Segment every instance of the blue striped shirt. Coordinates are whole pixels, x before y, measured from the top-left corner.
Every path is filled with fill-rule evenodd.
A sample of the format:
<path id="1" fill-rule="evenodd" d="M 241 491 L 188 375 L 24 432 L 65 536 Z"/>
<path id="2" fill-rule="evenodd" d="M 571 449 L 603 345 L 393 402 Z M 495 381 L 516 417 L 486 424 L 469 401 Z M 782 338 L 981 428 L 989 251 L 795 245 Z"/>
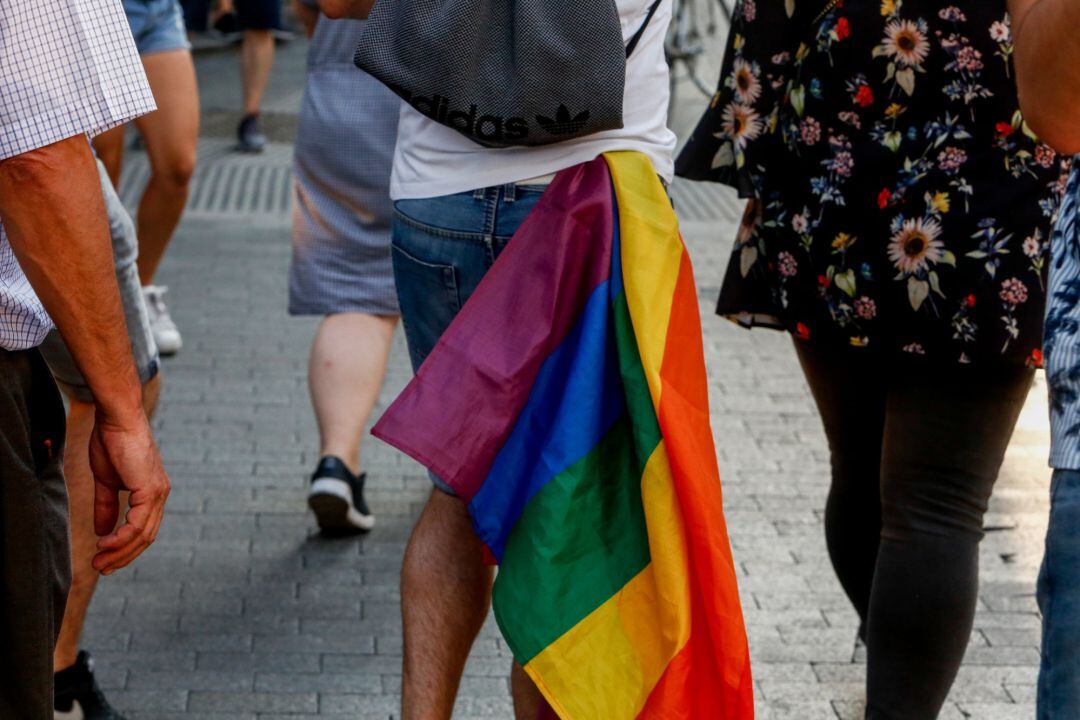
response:
<path id="1" fill-rule="evenodd" d="M 1048 299 L 1044 345 L 1047 379 L 1050 391 L 1050 412 L 1052 442 L 1050 464 L 1056 469 L 1080 469 L 1080 238 L 1077 233 L 1080 228 L 1080 157 L 1073 166 L 1051 243 L 1051 265 L 1049 273 Z"/>

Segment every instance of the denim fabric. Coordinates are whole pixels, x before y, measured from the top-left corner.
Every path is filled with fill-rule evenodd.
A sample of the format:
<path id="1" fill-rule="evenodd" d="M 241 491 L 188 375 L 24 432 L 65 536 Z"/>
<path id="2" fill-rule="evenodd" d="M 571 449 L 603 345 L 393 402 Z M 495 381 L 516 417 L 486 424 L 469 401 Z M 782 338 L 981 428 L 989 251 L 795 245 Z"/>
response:
<path id="1" fill-rule="evenodd" d="M 547 186 L 522 186 L 508 185 L 429 199 L 411 199 L 396 202 L 391 241 L 394 273 L 413 369 L 417 370 L 517 229 L 539 200 Z"/>
<path id="2" fill-rule="evenodd" d="M 1080 718 L 1080 470 L 1058 470 L 1054 473 L 1051 488 L 1051 516 L 1046 541 L 1045 556 L 1038 583 L 1038 602 L 1043 615 L 1042 662 L 1038 686 L 1038 720 L 1062 720 L 1066 718 Z"/>
<path id="3" fill-rule="evenodd" d="M 401 200 L 395 203 L 391 243 L 394 275 L 402 319 L 414 371 L 418 369 L 518 228 L 540 199 L 547 186 L 507 185 L 434 198 Z M 433 476 L 433 481 L 439 489 L 453 494 L 449 487 Z"/>
<path id="4" fill-rule="evenodd" d="M 144 55 L 175 50 L 190 49 L 190 44 L 187 38 L 183 12 L 178 0 L 124 0 L 123 5 L 139 54 Z"/>

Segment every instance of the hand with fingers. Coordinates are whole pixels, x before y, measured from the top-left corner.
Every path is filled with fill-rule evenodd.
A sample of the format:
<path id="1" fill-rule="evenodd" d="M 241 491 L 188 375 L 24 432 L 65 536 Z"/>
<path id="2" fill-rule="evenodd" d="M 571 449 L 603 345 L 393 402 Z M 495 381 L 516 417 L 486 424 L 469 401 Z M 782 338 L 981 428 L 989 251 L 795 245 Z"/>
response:
<path id="1" fill-rule="evenodd" d="M 163 517 L 165 504 L 170 491 L 170 484 L 146 418 L 140 415 L 129 423 L 118 423 L 99 410 L 90 443 L 90 461 L 95 479 L 95 531 L 101 538 L 98 544 L 99 552 L 93 560 L 93 567 L 105 576 L 128 565 L 155 541 Z M 128 506 L 123 523 L 118 527 L 121 491 L 129 491 Z"/>

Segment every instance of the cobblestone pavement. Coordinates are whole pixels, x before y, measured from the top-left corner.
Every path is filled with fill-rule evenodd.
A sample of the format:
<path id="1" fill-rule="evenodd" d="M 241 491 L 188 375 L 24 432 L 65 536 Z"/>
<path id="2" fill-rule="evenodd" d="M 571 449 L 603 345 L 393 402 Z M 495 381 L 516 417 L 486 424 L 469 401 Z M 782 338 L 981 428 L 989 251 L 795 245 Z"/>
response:
<path id="1" fill-rule="evenodd" d="M 316 432 L 306 390 L 306 354 L 316 321 L 285 316 L 289 214 L 275 199 L 290 147 L 276 144 L 264 158 L 236 160 L 221 140 L 205 140 L 199 189 L 161 273 L 187 346 L 164 365 L 165 391 L 156 427 L 174 484 L 169 513 L 157 544 L 130 570 L 102 581 L 91 613 L 86 644 L 95 655 L 108 696 L 134 720 L 374 719 L 398 716 L 401 648 L 397 577 L 405 540 L 430 485 L 419 467 L 371 438 L 365 445 L 363 463 L 370 474 L 370 500 L 380 524 L 366 539 L 326 541 L 318 537 L 305 505 L 305 479 L 316 460 Z M 683 227 L 696 265 L 709 369 L 714 430 L 720 457 L 727 512 L 753 655 L 759 718 L 806 720 L 859 718 L 865 665 L 854 645 L 856 621 L 828 565 L 821 525 L 828 471 L 824 436 L 787 338 L 769 331 L 743 331 L 710 314 L 732 237 L 735 200 L 676 188 L 676 200 L 688 213 Z M 1033 589 L 1047 509 L 1045 401 L 1039 383 L 1011 447 L 987 522 L 989 533 L 982 549 L 982 592 L 971 648 L 942 718 L 1032 718 L 1039 632 Z M 455 718 L 510 718 L 507 650 L 490 622 L 472 653 Z M 398 336 L 381 405 L 393 398 L 410 376 L 403 342 Z M 259 204 L 229 198 L 244 182 L 267 199 Z M 127 186 L 135 187 L 141 160 L 133 155 Z"/>

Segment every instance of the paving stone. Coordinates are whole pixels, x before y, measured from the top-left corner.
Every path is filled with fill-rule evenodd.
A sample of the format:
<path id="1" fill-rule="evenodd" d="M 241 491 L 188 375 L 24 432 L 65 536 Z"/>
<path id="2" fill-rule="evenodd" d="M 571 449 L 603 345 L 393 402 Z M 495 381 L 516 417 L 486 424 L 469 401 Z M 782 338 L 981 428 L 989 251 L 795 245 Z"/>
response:
<path id="1" fill-rule="evenodd" d="M 321 656 L 314 653 L 245 653 L 201 652 L 197 654 L 196 668 L 201 671 L 234 671 L 254 674 L 257 671 L 272 673 L 292 672 L 301 673 L 312 673 L 319 672 L 321 668 Z"/>
<path id="2" fill-rule="evenodd" d="M 318 711 L 318 695 L 313 692 L 296 693 L 276 692 L 207 692 L 193 691 L 189 697 L 189 710 L 206 712 L 305 712 L 309 713 Z"/>
<path id="3" fill-rule="evenodd" d="M 227 671 L 216 670 L 212 671 L 200 670 L 194 671 L 186 669 L 182 670 L 156 671 L 131 670 L 128 681 L 128 690 L 170 689 L 226 691 L 237 692 L 250 691 L 253 685 L 252 674 L 247 672 Z"/>
<path id="4" fill-rule="evenodd" d="M 313 690 L 319 692 L 376 694 L 383 693 L 383 684 L 381 676 L 372 672 L 363 673 L 357 672 L 347 674 L 324 671 L 316 673 L 257 673 L 255 677 L 255 687 L 257 691 L 273 693 L 284 692 L 301 692 Z"/>

